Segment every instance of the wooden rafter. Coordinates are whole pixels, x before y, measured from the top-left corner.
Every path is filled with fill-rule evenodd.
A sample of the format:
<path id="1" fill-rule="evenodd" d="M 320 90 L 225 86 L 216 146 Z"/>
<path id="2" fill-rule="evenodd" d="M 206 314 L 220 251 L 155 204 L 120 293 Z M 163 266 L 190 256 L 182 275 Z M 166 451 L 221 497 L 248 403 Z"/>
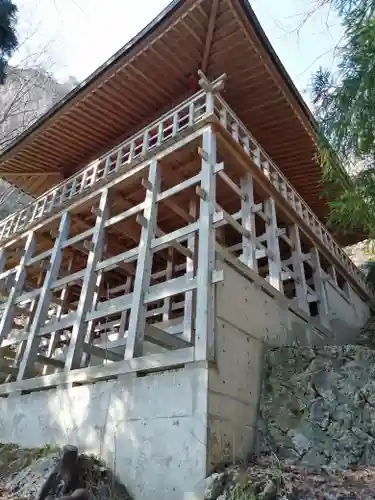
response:
<path id="1" fill-rule="evenodd" d="M 219 6 L 219 0 L 212 0 L 211 10 L 210 13 L 209 18 L 206 38 L 205 42 L 203 55 L 201 65 L 201 69 L 205 74 L 208 66 L 209 57 L 215 28 L 215 23 L 218 10 Z"/>

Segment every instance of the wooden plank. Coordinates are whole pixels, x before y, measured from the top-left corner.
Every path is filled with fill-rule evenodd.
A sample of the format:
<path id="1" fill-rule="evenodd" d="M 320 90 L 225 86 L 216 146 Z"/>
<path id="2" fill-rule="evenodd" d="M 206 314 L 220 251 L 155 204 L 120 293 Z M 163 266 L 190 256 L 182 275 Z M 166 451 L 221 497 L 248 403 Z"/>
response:
<path id="1" fill-rule="evenodd" d="M 0 395 L 6 395 L 13 392 L 46 389 L 57 385 L 71 383 L 85 383 L 100 380 L 105 380 L 112 377 L 130 373 L 145 372 L 156 370 L 161 370 L 183 365 L 194 361 L 194 352 L 192 347 L 168 352 L 155 354 L 109 364 L 74 370 L 69 373 L 61 372 L 16 382 L 0 385 Z"/>
<path id="2" fill-rule="evenodd" d="M 65 315 L 58 321 L 51 321 L 47 323 L 39 329 L 38 334 L 40 337 L 48 335 L 54 331 L 67 329 L 73 326 L 77 318 L 77 315 L 75 311 L 72 311 Z"/>
<path id="3" fill-rule="evenodd" d="M 48 270 L 45 277 L 30 329 L 29 334 L 24 353 L 20 362 L 19 371 L 16 379 L 20 381 L 33 374 L 35 359 L 37 354 L 40 341 L 38 334 L 40 329 L 46 321 L 49 307 L 51 303 L 51 298 L 52 294 L 51 287 L 52 283 L 56 280 L 59 272 L 62 258 L 62 243 L 67 239 L 69 232 L 69 217 L 68 212 L 64 212 L 61 218 L 58 235 L 55 242 L 51 256 Z"/>
<path id="4" fill-rule="evenodd" d="M 144 170 L 148 167 L 151 160 L 147 159 L 136 163 L 131 169 L 119 172 L 119 175 L 115 175 L 111 180 L 106 183 L 105 188 L 101 185 L 95 186 L 90 190 L 84 196 L 76 198 L 69 203 L 69 210 L 71 211 L 83 204 L 94 198 L 105 189 L 109 189 L 130 178 L 138 178 L 142 176 Z M 208 118 L 201 118 L 198 124 L 190 129 L 182 132 L 178 140 L 171 142 L 158 153 L 158 161 L 201 136 L 204 131 L 208 126 L 209 119 Z M 56 219 L 61 215 L 61 211 L 57 211 L 41 221 L 37 222 L 31 226 L 35 231 Z M 8 239 L 4 244 L 4 248 L 8 247 L 17 242 L 22 235 L 18 235 Z"/>
<path id="5" fill-rule="evenodd" d="M 145 312 L 144 296 L 150 284 L 151 279 L 152 257 L 151 244 L 155 234 L 157 221 L 157 204 L 156 202 L 159 191 L 160 185 L 157 161 L 154 160 L 150 163 L 148 179 L 153 189 L 146 189 L 145 205 L 143 215 L 145 222 L 145 226 L 142 226 L 139 247 L 139 251 L 133 293 L 133 302 L 129 320 L 128 337 L 125 352 L 125 359 L 128 360 L 142 355 L 144 333 L 145 321 Z"/>
<path id="6" fill-rule="evenodd" d="M 60 360 L 52 358 L 48 356 L 38 355 L 36 357 L 35 363 L 40 363 L 44 365 L 43 369 L 49 366 L 53 367 L 55 369 L 59 369 L 61 370 L 64 366 L 64 362 Z"/>
<path id="7" fill-rule="evenodd" d="M 173 248 L 168 248 L 168 258 L 166 270 L 166 275 L 165 279 L 167 281 L 173 278 L 173 274 L 175 265 L 175 253 Z M 163 306 L 162 321 L 169 321 L 172 310 L 172 302 L 171 297 L 166 297 L 163 302 Z"/>
<path id="8" fill-rule="evenodd" d="M 255 215 L 253 210 L 254 206 L 254 192 L 253 179 L 250 172 L 241 178 L 241 189 L 243 196 L 241 200 L 241 213 L 242 225 L 249 235 L 243 233 L 242 240 L 242 253 L 241 258 L 242 262 L 253 270 L 257 271 L 258 267 L 256 256 L 256 232 Z"/>
<path id="9" fill-rule="evenodd" d="M 19 264 L 15 269 L 15 276 L 14 283 L 10 290 L 2 317 L 0 323 L 0 342 L 6 338 L 10 332 L 12 326 L 14 315 L 14 308 L 16 299 L 22 291 L 24 285 L 26 274 L 26 267 L 35 250 L 35 236 L 33 232 L 29 232 L 27 236 L 23 253 Z"/>
<path id="10" fill-rule="evenodd" d="M 190 344 L 183 339 L 168 333 L 154 325 L 146 324 L 145 327 L 145 340 L 146 340 L 160 347 L 166 348 L 173 349 L 173 350 L 186 348 Z"/>
<path id="11" fill-rule="evenodd" d="M 305 272 L 304 265 L 304 260 L 301 245 L 299 230 L 298 226 L 295 223 L 290 229 L 290 235 L 292 243 L 292 261 L 293 271 L 295 278 L 295 285 L 297 302 L 299 307 L 306 312 L 310 314 L 310 311 L 307 299 L 307 288 Z"/>
<path id="12" fill-rule="evenodd" d="M 92 303 L 93 297 L 96 287 L 97 272 L 95 272 L 95 268 L 102 256 L 105 243 L 105 223 L 109 215 L 109 193 L 108 189 L 104 189 L 101 196 L 99 204 L 99 212 L 96 219 L 92 241 L 92 248 L 89 252 L 86 266 L 84 273 L 80 297 L 77 306 L 75 323 L 74 323 L 65 361 L 65 373 L 80 367 L 83 351 L 83 345 L 85 338 L 86 330 L 85 315 Z"/>
<path id="13" fill-rule="evenodd" d="M 264 208 L 267 219 L 266 226 L 267 244 L 268 266 L 269 266 L 268 279 L 269 283 L 282 293 L 283 293 L 283 284 L 281 278 L 281 260 L 277 228 L 276 206 L 273 198 L 269 198 L 264 203 Z"/>
<path id="14" fill-rule="evenodd" d="M 65 308 L 66 308 L 65 303 L 67 296 L 69 288 L 67 283 L 62 290 L 59 298 L 61 302 L 57 305 L 56 314 L 56 321 L 58 322 L 60 321 Z M 60 338 L 60 330 L 54 330 L 51 334 L 48 344 L 47 353 L 47 358 L 52 358 Z M 67 267 L 67 271 L 70 273 L 73 266 L 74 256 L 70 256 Z M 43 370 L 43 375 L 49 374 L 49 367 L 47 363 Z"/>
<path id="15" fill-rule="evenodd" d="M 205 197 L 200 199 L 197 274 L 196 308 L 195 329 L 195 356 L 196 360 L 211 360 L 214 356 L 214 313 L 213 309 L 214 303 L 213 290 L 211 279 L 215 261 L 215 233 L 213 225 L 213 216 L 215 209 L 215 199 L 216 201 L 214 166 L 216 163 L 216 138 L 213 129 L 211 128 L 203 133 L 202 142 L 203 153 L 201 163 L 201 190 L 205 193 Z"/>
<path id="16" fill-rule="evenodd" d="M 195 292 L 192 290 L 185 293 L 184 313 L 183 332 L 184 337 L 189 340 L 193 344 L 195 331 L 194 324 L 195 298 Z M 188 247 L 193 257 L 186 257 L 186 271 L 185 275 L 187 279 L 193 279 L 195 275 L 197 260 L 197 253 L 196 251 L 198 242 L 197 233 L 193 233 L 189 235 L 188 242 Z M 195 199 L 189 201 L 189 214 L 195 221 L 197 216 L 197 203 Z"/>
<path id="17" fill-rule="evenodd" d="M 323 326 L 329 329 L 331 328 L 329 317 L 329 312 L 328 303 L 325 284 L 324 282 L 323 271 L 321 267 L 319 251 L 315 246 L 310 252 L 312 261 L 312 265 L 314 270 L 313 275 L 313 281 L 316 294 L 318 298 L 318 302 L 319 318 Z"/>
<path id="18" fill-rule="evenodd" d="M 329 267 L 329 273 L 335 286 L 338 286 L 337 275 L 335 265 L 334 267 L 333 265 Z"/>
<path id="19" fill-rule="evenodd" d="M 86 328 L 85 341 L 83 350 L 83 354 L 81 362 L 81 367 L 88 366 L 90 362 L 91 357 L 91 353 L 89 351 L 85 350 L 85 346 L 92 344 L 94 337 L 94 321 L 92 320 L 86 323 Z M 90 310 L 95 310 L 97 306 L 100 296 L 100 289 L 102 284 L 103 278 L 103 274 L 101 270 L 97 274 L 96 279 L 95 290 L 92 297 L 92 302 L 90 306 Z"/>
<path id="20" fill-rule="evenodd" d="M 108 349 L 91 344 L 83 343 L 83 351 L 88 355 L 88 359 L 91 359 L 91 356 L 97 357 L 105 360 L 109 360 L 114 362 L 123 361 L 123 356 Z"/>
<path id="21" fill-rule="evenodd" d="M 129 317 L 129 310 L 127 309 L 121 312 L 121 314 L 119 328 L 119 336 L 120 338 L 124 338 L 127 333 L 127 328 Z M 125 285 L 124 294 L 127 295 L 131 293 L 131 291 L 133 283 L 133 279 L 132 277 L 128 277 L 126 282 Z M 124 351 L 123 355 L 124 353 L 125 355 L 125 349 Z"/>
<path id="22" fill-rule="evenodd" d="M 17 371 L 21 360 L 22 360 L 27 343 L 28 335 L 34 316 L 37 305 L 37 295 L 30 303 L 29 310 L 29 314 L 26 321 L 24 330 L 26 334 L 26 338 L 20 342 L 17 347 L 15 359 L 13 364 L 17 367 Z M 37 288 L 41 287 L 43 281 L 44 275 L 44 271 L 41 269 L 39 272 L 37 280 Z M 7 382 L 12 380 L 12 376 L 7 377 Z M 18 306 L 15 306 L 16 313 L 19 309 Z"/>

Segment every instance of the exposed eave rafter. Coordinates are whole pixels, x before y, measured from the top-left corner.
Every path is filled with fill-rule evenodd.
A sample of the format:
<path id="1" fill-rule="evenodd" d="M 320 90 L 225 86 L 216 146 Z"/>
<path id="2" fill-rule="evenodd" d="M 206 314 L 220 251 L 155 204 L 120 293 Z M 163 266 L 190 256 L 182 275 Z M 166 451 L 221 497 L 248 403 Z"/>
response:
<path id="1" fill-rule="evenodd" d="M 321 170 L 314 160 L 316 148 L 313 118 L 269 43 L 247 0 L 174 0 L 161 15 L 106 63 L 64 101 L 42 118 L 0 157 L 0 173 L 11 182 L 33 196 L 40 196 L 58 183 L 61 179 L 50 170 L 58 170 L 64 177 L 72 175 L 113 147 L 151 123 L 156 118 L 191 95 L 196 82 L 188 79 L 200 69 L 211 78 L 227 73 L 228 77 L 224 91 L 228 103 L 306 201 L 323 221 L 327 213 L 327 203 L 317 193 L 321 191 Z M 28 176 L 29 171 L 39 175 Z"/>
<path id="2" fill-rule="evenodd" d="M 208 65 L 209 57 L 212 44 L 215 27 L 215 23 L 218 11 L 219 5 L 219 0 L 213 0 L 210 13 L 209 18 L 207 33 L 201 65 L 201 69 L 203 73 L 206 73 Z"/>

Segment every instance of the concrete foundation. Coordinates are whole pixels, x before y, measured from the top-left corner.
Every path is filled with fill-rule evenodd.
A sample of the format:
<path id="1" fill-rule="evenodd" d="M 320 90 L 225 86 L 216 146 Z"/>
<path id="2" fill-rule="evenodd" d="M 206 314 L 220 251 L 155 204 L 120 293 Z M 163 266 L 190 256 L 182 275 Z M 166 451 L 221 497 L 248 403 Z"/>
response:
<path id="1" fill-rule="evenodd" d="M 220 462 L 246 459 L 253 446 L 262 374 L 263 346 L 267 343 L 285 344 L 297 340 L 305 342 L 314 337 L 324 339 L 324 328 L 322 335 L 299 314 L 288 306 L 287 300 L 275 291 L 273 296 L 257 283 L 252 281 L 236 268 L 221 261 L 216 266 L 224 270 L 224 281 L 216 285 L 215 363 L 192 363 L 182 368 L 143 376 L 127 375 L 113 380 L 87 385 L 46 390 L 25 395 L 14 395 L 0 401 L 0 441 L 15 443 L 27 447 L 35 447 L 47 444 L 76 444 L 84 451 L 100 455 L 114 470 L 136 499 L 175 500 L 202 497 L 202 480 L 211 469 Z M 368 315 L 368 309 L 358 296 L 353 316 L 346 318 L 347 306 L 331 291 L 329 297 L 331 307 L 337 307 L 337 316 L 356 330 Z"/>

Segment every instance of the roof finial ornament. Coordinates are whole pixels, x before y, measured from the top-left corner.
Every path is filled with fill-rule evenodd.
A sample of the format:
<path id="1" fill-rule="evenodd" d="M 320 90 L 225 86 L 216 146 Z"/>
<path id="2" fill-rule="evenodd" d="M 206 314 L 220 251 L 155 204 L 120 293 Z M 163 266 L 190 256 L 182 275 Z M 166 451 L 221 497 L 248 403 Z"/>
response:
<path id="1" fill-rule="evenodd" d="M 212 82 L 205 75 L 202 70 L 198 70 L 198 76 L 200 77 L 199 82 L 198 81 L 200 87 L 206 92 L 218 92 L 224 88 L 224 83 L 227 77 L 228 76 L 224 73 L 219 77 Z"/>

